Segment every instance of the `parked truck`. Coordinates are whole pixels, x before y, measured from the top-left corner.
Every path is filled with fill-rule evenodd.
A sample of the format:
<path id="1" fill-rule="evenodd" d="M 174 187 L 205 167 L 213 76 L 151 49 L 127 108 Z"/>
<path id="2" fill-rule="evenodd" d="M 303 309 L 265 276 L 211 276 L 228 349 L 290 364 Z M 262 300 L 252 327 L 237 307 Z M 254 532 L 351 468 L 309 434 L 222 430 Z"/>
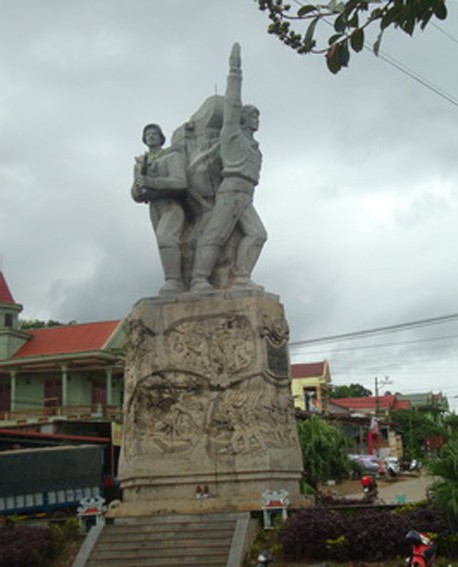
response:
<path id="1" fill-rule="evenodd" d="M 23 514 L 32 514 L 43 515 L 54 518 L 70 514 L 75 511 L 82 497 L 102 495 L 103 447 L 96 445 L 80 445 L 78 446 L 65 446 L 12 450 L 0 452 L 0 515 Z"/>

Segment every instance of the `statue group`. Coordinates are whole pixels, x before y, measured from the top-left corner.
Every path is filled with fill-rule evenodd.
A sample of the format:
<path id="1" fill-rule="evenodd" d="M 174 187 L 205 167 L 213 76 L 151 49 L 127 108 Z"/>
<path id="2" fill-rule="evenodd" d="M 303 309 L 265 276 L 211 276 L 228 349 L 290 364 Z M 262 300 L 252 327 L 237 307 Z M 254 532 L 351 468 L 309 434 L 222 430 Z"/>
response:
<path id="1" fill-rule="evenodd" d="M 143 130 L 142 140 L 148 148 L 144 155 L 136 158 L 131 195 L 136 202 L 148 204 L 152 223 L 156 236 L 166 283 L 160 290 L 161 296 L 186 292 L 197 294 L 222 289 L 263 289 L 252 281 L 251 275 L 268 235 L 253 205 L 254 190 L 259 182 L 262 156 L 254 136 L 259 126 L 259 110 L 253 105 L 242 105 L 241 96 L 242 79 L 240 46 L 236 43 L 231 50 L 225 97 L 216 95 L 207 99 L 193 116 L 173 133 L 171 146 L 164 149 L 165 137 L 159 124 L 147 124 Z"/>

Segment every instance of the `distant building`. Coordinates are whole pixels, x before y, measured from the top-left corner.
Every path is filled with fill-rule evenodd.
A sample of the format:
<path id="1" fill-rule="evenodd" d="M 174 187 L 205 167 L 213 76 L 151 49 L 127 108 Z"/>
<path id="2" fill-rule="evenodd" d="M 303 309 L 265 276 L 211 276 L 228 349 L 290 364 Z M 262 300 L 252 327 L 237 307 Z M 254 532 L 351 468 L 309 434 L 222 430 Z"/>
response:
<path id="1" fill-rule="evenodd" d="M 326 413 L 328 408 L 329 396 L 331 381 L 329 366 L 327 361 L 313 363 L 291 364 L 292 390 L 295 407 L 305 411 L 312 411 L 320 413 Z"/>
<path id="2" fill-rule="evenodd" d="M 398 395 L 398 400 L 407 401 L 413 409 L 415 409 L 427 416 L 434 421 L 440 421 L 443 414 L 449 411 L 449 405 L 447 397 L 441 393 L 425 392 L 427 393 L 416 393 L 405 395 Z"/>
<path id="3" fill-rule="evenodd" d="M 120 320 L 67 325 L 29 330 L 20 330 L 19 314 L 23 306 L 15 302 L 3 275 L 0 271 L 0 428 L 21 425 L 43 424 L 61 420 L 98 420 L 119 421 L 122 400 L 125 336 L 122 324 Z"/>
<path id="4" fill-rule="evenodd" d="M 381 417 L 385 419 L 389 419 L 391 413 L 398 410 L 411 408 L 408 400 L 401 400 L 399 396 L 395 395 L 385 395 L 383 396 L 373 396 L 345 398 L 338 398 L 332 399 L 332 403 L 329 408 L 329 413 L 342 413 L 341 409 L 347 410 L 350 415 L 367 416 L 374 416 Z"/>

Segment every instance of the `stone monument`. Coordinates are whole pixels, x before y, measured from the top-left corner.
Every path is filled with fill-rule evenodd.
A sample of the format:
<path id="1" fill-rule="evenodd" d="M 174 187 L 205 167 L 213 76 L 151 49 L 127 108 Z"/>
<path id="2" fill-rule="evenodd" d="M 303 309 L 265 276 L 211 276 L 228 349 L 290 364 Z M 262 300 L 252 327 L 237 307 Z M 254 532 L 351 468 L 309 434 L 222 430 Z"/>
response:
<path id="1" fill-rule="evenodd" d="M 174 131 L 171 147 L 163 149 L 165 138 L 158 124 L 147 124 L 142 135 L 148 151 L 136 160 L 132 190 L 134 201 L 148 203 L 166 280 L 157 297 L 139 300 L 127 319 L 128 343 L 126 362 L 123 444 L 119 474 L 123 491 L 122 514 L 136 514 L 260 510 L 264 491 L 286 490 L 293 505 L 300 502 L 299 488 L 302 466 L 290 386 L 287 324 L 280 300 L 252 281 L 251 274 L 267 236 L 252 202 L 261 167 L 261 153 L 253 135 L 259 124 L 259 109 L 241 102 L 242 81 L 240 47 L 237 43 L 232 48 L 225 96 L 209 97 L 190 120 Z"/>

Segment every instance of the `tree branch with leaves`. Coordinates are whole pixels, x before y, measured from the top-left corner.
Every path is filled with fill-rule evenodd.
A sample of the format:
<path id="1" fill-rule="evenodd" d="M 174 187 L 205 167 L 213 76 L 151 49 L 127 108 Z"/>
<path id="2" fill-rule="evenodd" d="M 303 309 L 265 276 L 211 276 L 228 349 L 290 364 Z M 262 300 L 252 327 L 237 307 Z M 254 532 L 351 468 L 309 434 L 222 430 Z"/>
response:
<path id="1" fill-rule="evenodd" d="M 370 27 L 379 29 L 372 47 L 374 53 L 378 55 L 384 31 L 389 28 L 398 28 L 411 36 L 418 26 L 423 31 L 433 17 L 443 21 L 447 16 L 446 0 L 348 0 L 344 1 L 332 0 L 326 4 L 308 4 L 297 1 L 294 8 L 282 0 L 255 0 L 262 11 L 266 11 L 271 22 L 268 28 L 269 33 L 276 35 L 283 43 L 300 54 L 325 54 L 328 69 L 335 74 L 348 65 L 351 51 L 358 53 L 364 48 L 366 40 L 366 29 Z M 318 24 L 327 23 L 333 31 L 325 34 L 325 44 L 320 46 L 317 36 Z M 298 27 L 307 24 L 305 31 L 298 31 Z"/>

